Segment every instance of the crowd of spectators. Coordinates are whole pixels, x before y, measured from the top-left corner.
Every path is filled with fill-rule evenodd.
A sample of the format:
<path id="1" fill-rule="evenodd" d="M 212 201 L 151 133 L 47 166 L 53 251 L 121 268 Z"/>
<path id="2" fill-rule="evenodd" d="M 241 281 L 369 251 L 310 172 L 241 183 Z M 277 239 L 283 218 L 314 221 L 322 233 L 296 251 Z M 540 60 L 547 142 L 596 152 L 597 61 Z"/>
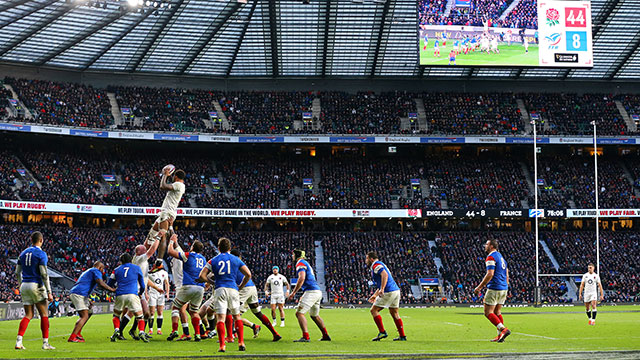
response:
<path id="1" fill-rule="evenodd" d="M 524 128 L 521 114 L 517 104 L 515 95 L 506 93 L 489 93 L 483 94 L 461 93 L 426 93 L 422 95 L 427 117 L 428 132 L 434 134 L 452 134 L 469 135 L 473 134 L 484 135 L 516 135 L 522 133 Z"/>
<path id="2" fill-rule="evenodd" d="M 129 108 L 132 116 L 140 118 L 142 122 L 140 126 L 130 123 L 119 126 L 119 128 L 127 129 L 161 131 L 185 131 L 210 132 L 215 129 L 207 129 L 204 121 L 209 121 L 209 111 L 215 111 L 214 101 L 215 97 L 208 91 L 167 88 L 123 87 L 110 87 L 109 91 L 114 92 L 117 102 L 121 108 Z"/>
<path id="3" fill-rule="evenodd" d="M 640 245 L 640 237 L 635 231 L 600 231 L 600 276 L 605 293 L 606 302 L 628 302 L 640 300 L 640 255 L 637 250 Z M 560 273 L 575 274 L 582 274 L 587 272 L 587 264 L 592 263 L 597 264 L 595 232 L 591 231 L 586 232 L 553 232 L 543 233 L 542 239 L 544 239 L 560 265 Z"/>
<path id="4" fill-rule="evenodd" d="M 574 155 L 570 156 L 549 155 L 539 157 L 539 179 L 544 180 L 544 185 L 539 187 L 540 191 L 539 205 L 548 208 L 595 208 L 594 160 L 591 156 Z M 599 208 L 634 208 L 640 205 L 640 200 L 635 194 L 633 185 L 625 175 L 625 171 L 618 159 L 614 158 L 604 158 L 599 161 L 598 168 Z M 532 177 L 534 170 L 530 167 Z"/>
<path id="5" fill-rule="evenodd" d="M 526 29 L 533 29 L 537 30 L 538 26 L 537 17 L 537 0 L 521 0 L 502 20 L 501 18 L 512 2 L 512 0 L 470 0 L 468 6 L 462 6 L 455 4 L 452 6 L 448 15 L 446 15 L 447 4 L 447 0 L 421 0 L 419 3 L 419 17 L 420 25 L 453 25 L 483 27 L 483 26 L 492 27 Z"/>
<path id="6" fill-rule="evenodd" d="M 630 135 L 631 133 L 617 108 L 613 97 L 608 94 L 584 94 L 531 93 L 518 95 L 519 98 L 523 99 L 530 114 L 539 114 L 540 120 L 537 134 L 558 135 L 593 135 L 593 128 L 590 122 L 595 121 L 598 126 L 598 135 Z"/>
<path id="7" fill-rule="evenodd" d="M 4 81 L 11 85 L 19 98 L 32 113 L 35 122 L 45 124 L 95 128 L 105 128 L 111 126 L 114 122 L 110 107 L 110 103 L 105 91 L 91 86 L 72 83 L 60 83 L 51 81 L 18 79 L 7 77 Z"/>
<path id="8" fill-rule="evenodd" d="M 303 132 L 308 132 L 308 130 L 294 130 L 294 121 L 303 121 L 303 112 L 311 112 L 312 104 L 315 95 L 311 92 L 300 92 L 292 91 L 288 92 L 276 91 L 255 92 L 240 91 L 236 92 L 227 92 L 219 95 L 219 102 L 227 118 L 231 123 L 236 134 L 281 134 Z"/>
<path id="9" fill-rule="evenodd" d="M 523 208 L 523 201 L 528 202 L 533 195 L 530 191 L 519 162 L 506 155 L 499 157 L 488 154 L 477 157 L 450 155 L 432 156 L 425 161 L 431 194 L 442 200 L 446 200 L 449 208 Z"/>
<path id="10" fill-rule="evenodd" d="M 323 92 L 319 94 L 321 101 L 322 110 L 321 119 L 324 132 L 334 134 L 394 134 L 411 132 L 411 129 L 401 129 L 401 118 L 407 118 L 409 113 L 417 112 L 413 94 L 404 92 L 385 92 L 377 94 L 373 92 L 348 93 L 344 92 Z"/>
<path id="11" fill-rule="evenodd" d="M 629 131 L 613 100 L 620 99 L 630 115 L 640 112 L 640 97 L 632 95 L 585 94 L 541 93 L 413 93 L 401 91 L 384 92 L 294 91 L 229 91 L 119 86 L 107 88 L 114 92 L 120 108 L 129 108 L 136 119 L 118 125 L 120 129 L 178 132 L 195 132 L 241 134 L 300 134 L 304 133 L 349 134 L 408 134 L 423 133 L 443 135 L 524 135 L 525 127 L 516 100 L 523 99 L 529 113 L 541 116 L 540 134 L 555 135 L 573 135 L 592 134 L 590 122 L 594 120 L 599 124 L 599 135 L 630 135 L 636 133 Z M 26 106 L 34 115 L 37 123 L 98 128 L 108 128 L 114 124 L 106 91 L 81 84 L 6 78 Z M 414 98 L 423 98 L 427 120 L 427 130 L 418 130 L 418 126 L 403 126 L 402 121 L 418 111 Z M 323 127 L 304 126 L 303 112 L 311 112 L 314 98 L 320 99 L 321 111 L 318 119 Z M 524 8 L 535 7 L 535 1 L 522 0 L 510 15 L 526 23 L 526 16 L 513 15 L 528 12 Z M 480 7 L 502 8 L 509 3 L 504 0 L 480 1 L 471 8 Z M 6 89 L 0 87 L 0 117 L 7 116 L 5 108 L 7 99 L 13 95 Z M 221 121 L 210 119 L 209 112 L 215 111 L 218 104 L 228 121 L 224 129 Z M 293 127 L 296 121 L 301 121 L 302 127 Z"/>

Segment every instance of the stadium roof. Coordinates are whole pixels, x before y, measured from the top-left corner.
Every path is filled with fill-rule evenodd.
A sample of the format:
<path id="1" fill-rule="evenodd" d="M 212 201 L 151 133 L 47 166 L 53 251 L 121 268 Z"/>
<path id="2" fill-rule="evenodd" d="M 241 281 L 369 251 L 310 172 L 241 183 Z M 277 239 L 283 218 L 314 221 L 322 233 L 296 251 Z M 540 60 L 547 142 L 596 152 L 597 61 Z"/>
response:
<path id="1" fill-rule="evenodd" d="M 254 76 L 279 77 L 308 77 L 331 76 L 362 77 L 379 76 L 475 78 L 490 77 L 536 79 L 546 78 L 607 80 L 640 78 L 640 0 L 593 0 L 594 68 L 589 70 L 481 68 L 426 68 L 417 66 L 417 0 L 249 0 L 244 3 L 232 0 L 140 0 L 144 7 L 133 11 L 125 0 L 0 0 L 0 63 L 19 63 L 48 67 L 59 67 L 84 71 L 109 71 L 131 73 L 161 73 L 177 75 L 200 75 L 216 77 L 250 77 Z"/>

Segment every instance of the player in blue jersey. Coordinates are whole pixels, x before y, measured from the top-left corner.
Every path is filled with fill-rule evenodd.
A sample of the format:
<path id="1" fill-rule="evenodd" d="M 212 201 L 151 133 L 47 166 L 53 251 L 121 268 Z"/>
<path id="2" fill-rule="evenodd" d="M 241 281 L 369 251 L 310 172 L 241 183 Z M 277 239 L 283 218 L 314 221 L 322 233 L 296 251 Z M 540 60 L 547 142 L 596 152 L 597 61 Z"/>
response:
<path id="1" fill-rule="evenodd" d="M 377 326 L 379 331 L 378 335 L 371 340 L 376 341 L 380 341 L 388 336 L 384 327 L 380 313 L 383 309 L 388 308 L 399 333 L 399 337 L 392 340 L 397 341 L 407 341 L 403 326 L 403 322 L 399 315 L 400 293 L 400 289 L 394 280 L 389 270 L 385 264 L 380 261 L 376 252 L 372 251 L 367 253 L 366 258 L 366 264 L 371 270 L 371 274 L 374 282 L 377 288 L 374 294 L 370 297 L 368 301 L 373 304 L 370 311 Z"/>
<path id="2" fill-rule="evenodd" d="M 301 290 L 303 293 L 299 300 L 296 314 L 302 333 L 302 337 L 294 342 L 309 342 L 310 338 L 305 314 L 309 312 L 311 318 L 322 332 L 322 336 L 321 341 L 331 341 L 322 318 L 319 316 L 320 304 L 322 300 L 322 292 L 316 281 L 315 275 L 311 265 L 305 260 L 305 251 L 298 249 L 294 249 L 292 255 L 298 277 L 296 285 L 287 299 L 293 300 L 296 293 Z"/>
<path id="3" fill-rule="evenodd" d="M 189 304 L 188 309 L 194 329 L 195 335 L 194 341 L 201 341 L 200 326 L 200 320 L 199 310 L 204 294 L 204 283 L 199 280 L 200 272 L 204 269 L 206 261 L 205 257 L 201 254 L 204 249 L 204 245 L 198 240 L 194 241 L 189 252 L 184 252 L 175 250 L 175 244 L 178 238 L 177 234 L 173 234 L 170 239 L 169 249 L 168 252 L 171 257 L 176 258 L 183 262 L 183 276 L 182 285 L 176 294 L 172 307 L 172 332 L 166 340 L 171 341 L 178 338 L 178 326 L 180 310 L 185 304 Z M 187 327 L 185 334 L 178 341 L 187 341 L 191 339 Z"/>
<path id="4" fill-rule="evenodd" d="M 43 235 L 39 232 L 35 232 L 31 234 L 31 241 L 32 245 L 26 249 L 20 254 L 16 268 L 16 275 L 17 279 L 20 284 L 20 294 L 24 308 L 25 314 L 20 323 L 15 349 L 25 349 L 22 342 L 24 334 L 30 321 L 34 315 L 34 307 L 37 309 L 41 319 L 41 328 L 43 339 L 42 350 L 51 350 L 56 349 L 48 343 L 49 333 L 48 304 L 47 301 L 52 302 L 53 298 L 47 270 L 47 264 L 48 258 L 45 252 L 41 248 L 44 242 Z"/>
<path id="5" fill-rule="evenodd" d="M 93 267 L 83 272 L 78 279 L 70 291 L 70 299 L 75 308 L 78 313 L 79 317 L 67 342 L 85 342 L 81 334 L 82 329 L 92 315 L 90 295 L 92 294 L 96 286 L 99 285 L 108 291 L 115 292 L 115 289 L 107 285 L 103 280 L 104 265 L 101 261 L 96 261 Z"/>
<path id="6" fill-rule="evenodd" d="M 251 273 L 247 266 L 237 257 L 230 254 L 231 246 L 231 241 L 227 238 L 219 238 L 218 244 L 219 254 L 208 262 L 200 274 L 200 280 L 208 282 L 215 286 L 214 299 L 213 303 L 215 308 L 217 322 L 216 327 L 220 344 L 219 352 L 226 352 L 225 333 L 225 321 L 227 312 L 230 312 L 238 330 L 238 337 L 239 351 L 245 351 L 243 323 L 240 314 L 240 310 L 239 291 L 243 289 L 251 279 Z M 238 286 L 237 281 L 238 273 L 242 273 L 244 277 Z M 214 278 L 216 282 L 212 282 L 209 277 L 210 273 Z"/>
<path id="7" fill-rule="evenodd" d="M 439 57 L 440 55 L 439 45 L 439 41 L 437 38 L 434 43 L 434 57 Z"/>
<path id="8" fill-rule="evenodd" d="M 501 309 L 505 302 L 507 297 L 509 277 L 509 273 L 506 261 L 498 251 L 498 240 L 492 239 L 485 242 L 485 251 L 488 255 L 485 261 L 487 271 L 482 281 L 474 290 L 474 294 L 479 294 L 482 289 L 486 286 L 488 289 L 484 297 L 484 314 L 494 326 L 498 328 L 499 334 L 491 341 L 498 342 L 503 342 L 507 336 L 511 334 L 510 330 L 504 326 Z"/>
<path id="9" fill-rule="evenodd" d="M 253 281 L 249 280 L 242 290 L 239 291 L 240 308 L 241 314 L 246 312 L 247 308 L 251 309 L 252 313 L 269 329 L 273 336 L 273 341 L 279 341 L 282 337 L 277 332 L 267 317 L 261 311 L 261 307 L 259 304 L 257 289 Z M 253 324 L 247 320 L 243 319 L 245 326 L 251 327 L 254 332 L 254 338 L 257 337 L 261 326 Z M 240 272 L 237 273 L 236 283 L 240 286 L 245 276 Z M 233 249 L 230 253 L 235 256 L 236 256 L 242 260 L 242 258 L 239 250 Z"/>
<path id="10" fill-rule="evenodd" d="M 460 49 L 460 42 L 459 40 L 455 40 L 453 46 L 453 52 L 457 55 L 459 53 Z"/>
<path id="11" fill-rule="evenodd" d="M 424 45 L 423 50 L 426 50 L 427 49 L 428 41 L 429 43 L 428 37 L 428 33 L 425 32 L 424 39 Z"/>
<path id="12" fill-rule="evenodd" d="M 113 287 L 117 282 L 117 287 L 115 293 L 116 297 L 115 301 L 113 317 L 114 332 L 110 340 L 114 342 L 120 337 L 120 316 L 125 308 L 133 312 L 139 329 L 139 339 L 148 342 L 149 340 L 145 333 L 145 323 L 140 299 L 140 295 L 144 294 L 146 281 L 140 267 L 131 263 L 133 257 L 129 254 L 125 253 L 120 256 L 121 265 L 114 270 L 106 285 Z"/>
<path id="13" fill-rule="evenodd" d="M 446 47 L 447 36 L 446 31 L 442 33 L 443 47 Z"/>

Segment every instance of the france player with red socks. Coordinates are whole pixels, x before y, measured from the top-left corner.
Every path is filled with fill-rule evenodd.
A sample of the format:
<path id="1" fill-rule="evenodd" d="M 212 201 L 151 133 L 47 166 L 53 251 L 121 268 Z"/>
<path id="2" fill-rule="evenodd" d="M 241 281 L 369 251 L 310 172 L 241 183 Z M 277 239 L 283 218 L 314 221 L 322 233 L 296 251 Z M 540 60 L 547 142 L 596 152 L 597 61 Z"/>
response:
<path id="1" fill-rule="evenodd" d="M 22 343 L 23 337 L 30 321 L 33 317 L 34 313 L 34 307 L 37 308 L 41 318 L 41 328 L 43 339 L 42 350 L 54 350 L 55 348 L 50 345 L 48 341 L 49 336 L 48 301 L 53 301 L 52 293 L 47 270 L 47 264 L 48 258 L 45 252 L 41 248 L 44 241 L 42 233 L 38 232 L 31 233 L 32 246 L 26 249 L 20 254 L 16 268 L 16 274 L 20 288 L 20 293 L 25 312 L 25 315 L 20 323 L 15 349 L 25 350 L 25 348 Z"/>
<path id="2" fill-rule="evenodd" d="M 252 276 L 250 271 L 243 261 L 236 256 L 230 254 L 231 246 L 231 241 L 227 238 L 219 238 L 218 247 L 220 254 L 210 260 L 205 266 L 200 273 L 199 280 L 208 282 L 215 286 L 214 297 L 213 303 L 215 308 L 217 324 L 216 327 L 218 335 L 220 348 L 218 352 L 226 352 L 225 331 L 225 325 L 226 315 L 228 311 L 232 314 L 233 321 L 235 321 L 238 337 L 239 351 L 245 351 L 244 335 L 243 324 L 240 313 L 240 306 L 239 293 L 248 283 Z M 238 271 L 244 275 L 242 282 L 237 285 Z M 210 272 L 213 276 L 216 282 L 211 281 L 209 277 Z"/>
<path id="3" fill-rule="evenodd" d="M 498 240 L 492 239 L 485 242 L 485 251 L 488 255 L 485 261 L 487 272 L 482 281 L 474 290 L 474 294 L 479 294 L 482 289 L 487 285 L 487 291 L 484 297 L 484 314 L 489 320 L 498 330 L 499 334 L 490 341 L 497 342 L 503 342 L 511 333 L 509 329 L 505 327 L 501 311 L 502 307 L 506 301 L 508 289 L 509 275 L 507 264 L 503 257 L 498 251 Z"/>
<path id="4" fill-rule="evenodd" d="M 110 339 L 113 343 L 120 337 L 120 317 L 125 308 L 134 313 L 138 327 L 140 339 L 145 342 L 149 342 L 149 339 L 145 336 L 145 323 L 140 299 L 140 295 L 145 293 L 145 285 L 146 280 L 140 267 L 131 263 L 132 259 L 131 255 L 127 253 L 123 253 L 120 257 L 121 265 L 114 270 L 107 283 L 108 286 L 112 287 L 117 283 L 115 303 L 113 310 L 113 318 L 114 332 Z"/>
<path id="5" fill-rule="evenodd" d="M 366 254 L 366 264 L 370 267 L 373 280 L 378 288 L 374 294 L 368 300 L 373 304 L 370 311 L 380 333 L 371 341 L 380 341 L 388 336 L 383 324 L 382 318 L 379 312 L 387 307 L 393 319 L 399 333 L 399 337 L 392 340 L 397 341 L 407 341 L 403 326 L 403 322 L 399 315 L 400 290 L 386 265 L 380 261 L 376 252 L 372 251 Z"/>

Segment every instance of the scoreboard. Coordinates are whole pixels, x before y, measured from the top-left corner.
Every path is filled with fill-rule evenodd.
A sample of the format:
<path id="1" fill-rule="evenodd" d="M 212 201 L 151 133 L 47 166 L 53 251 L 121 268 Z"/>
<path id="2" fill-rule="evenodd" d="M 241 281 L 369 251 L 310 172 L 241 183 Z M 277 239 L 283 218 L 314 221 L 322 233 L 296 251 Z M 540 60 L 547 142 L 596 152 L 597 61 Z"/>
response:
<path id="1" fill-rule="evenodd" d="M 540 45 L 539 58 L 540 66 L 551 67 L 593 67 L 592 29 L 591 18 L 591 7 L 589 1 L 540 1 L 538 5 L 538 21 Z"/>

